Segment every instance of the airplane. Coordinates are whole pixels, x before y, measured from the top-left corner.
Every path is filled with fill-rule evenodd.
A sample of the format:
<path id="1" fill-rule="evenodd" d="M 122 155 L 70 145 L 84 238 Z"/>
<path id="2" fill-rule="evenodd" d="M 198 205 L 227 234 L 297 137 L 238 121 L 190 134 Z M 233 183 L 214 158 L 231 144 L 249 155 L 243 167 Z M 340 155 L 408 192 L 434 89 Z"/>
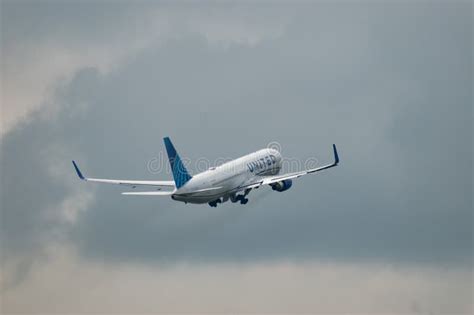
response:
<path id="1" fill-rule="evenodd" d="M 282 192 L 292 188 L 292 180 L 308 174 L 314 173 L 337 166 L 339 162 L 339 158 L 335 143 L 333 146 L 334 162 L 324 166 L 281 175 L 282 155 L 275 149 L 267 148 L 254 152 L 192 176 L 188 172 L 169 137 L 164 137 L 164 141 L 174 181 L 117 180 L 113 179 L 88 178 L 83 175 L 75 161 L 71 161 L 78 176 L 83 181 L 122 185 L 134 188 L 138 187 L 152 189 L 151 191 L 144 191 L 122 192 L 123 195 L 147 196 L 169 196 L 174 200 L 186 203 L 199 204 L 208 203 L 211 207 L 215 207 L 219 204 L 230 200 L 233 203 L 247 204 L 248 200 L 247 196 L 251 190 L 268 184 L 274 191 Z"/>

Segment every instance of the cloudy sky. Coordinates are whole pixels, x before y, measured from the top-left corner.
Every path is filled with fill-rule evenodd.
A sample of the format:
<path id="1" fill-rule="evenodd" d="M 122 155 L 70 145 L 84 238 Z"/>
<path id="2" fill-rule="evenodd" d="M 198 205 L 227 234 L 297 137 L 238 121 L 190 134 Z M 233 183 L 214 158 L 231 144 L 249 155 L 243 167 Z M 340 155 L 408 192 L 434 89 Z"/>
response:
<path id="1" fill-rule="evenodd" d="M 473 312 L 472 95 L 472 1 L 229 2 L 225 3 L 74 1 L 1 1 L 1 240 L 0 310 L 6 313 L 144 313 L 194 312 L 275 313 L 469 313 Z M 76 158 L 87 176 L 171 180 L 168 171 L 150 169 L 151 162 L 162 161 L 164 136 L 170 136 L 182 156 L 191 160 L 234 158 L 278 141 L 283 155 L 292 160 L 331 162 L 331 143 L 337 143 L 342 161 L 339 167 L 295 181 L 291 190 L 278 194 L 267 187 L 251 193 L 248 205 L 226 204 L 213 209 L 205 205 L 185 205 L 166 198 L 137 198 L 121 196 L 121 188 L 79 182 L 69 161 Z"/>

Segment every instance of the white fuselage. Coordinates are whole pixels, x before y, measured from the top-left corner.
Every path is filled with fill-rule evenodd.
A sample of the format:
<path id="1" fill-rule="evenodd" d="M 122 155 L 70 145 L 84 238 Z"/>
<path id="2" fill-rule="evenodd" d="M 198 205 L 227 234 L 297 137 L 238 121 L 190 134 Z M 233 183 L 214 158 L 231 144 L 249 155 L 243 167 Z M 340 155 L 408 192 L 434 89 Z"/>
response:
<path id="1" fill-rule="evenodd" d="M 208 170 L 193 176 L 186 184 L 178 189 L 171 197 L 175 200 L 192 203 L 207 203 L 222 198 L 224 202 L 235 195 L 235 193 L 243 190 L 243 186 L 254 181 L 256 177 L 271 175 L 276 175 L 280 172 L 282 159 L 280 153 L 275 150 L 266 148 L 244 156 Z"/>

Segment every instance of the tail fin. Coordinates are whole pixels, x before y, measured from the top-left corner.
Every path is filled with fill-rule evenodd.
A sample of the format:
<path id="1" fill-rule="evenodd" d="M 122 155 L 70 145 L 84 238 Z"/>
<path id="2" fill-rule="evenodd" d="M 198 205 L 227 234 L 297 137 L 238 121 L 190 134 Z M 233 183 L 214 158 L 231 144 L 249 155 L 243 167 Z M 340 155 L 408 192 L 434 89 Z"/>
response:
<path id="1" fill-rule="evenodd" d="M 176 186 L 177 190 L 181 187 L 193 177 L 188 173 L 188 172 L 183 164 L 172 143 L 169 137 L 165 137 L 164 140 L 165 146 L 167 151 L 168 157 Z"/>

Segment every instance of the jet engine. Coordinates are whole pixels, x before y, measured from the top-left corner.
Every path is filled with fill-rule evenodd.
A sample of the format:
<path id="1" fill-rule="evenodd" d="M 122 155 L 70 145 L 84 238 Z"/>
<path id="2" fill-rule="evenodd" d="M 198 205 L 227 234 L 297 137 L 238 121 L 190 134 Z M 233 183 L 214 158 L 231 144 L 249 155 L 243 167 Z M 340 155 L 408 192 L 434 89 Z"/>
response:
<path id="1" fill-rule="evenodd" d="M 292 180 L 290 179 L 286 179 L 288 180 L 285 180 L 271 184 L 272 189 L 276 191 L 281 192 L 288 190 L 292 185 Z"/>

